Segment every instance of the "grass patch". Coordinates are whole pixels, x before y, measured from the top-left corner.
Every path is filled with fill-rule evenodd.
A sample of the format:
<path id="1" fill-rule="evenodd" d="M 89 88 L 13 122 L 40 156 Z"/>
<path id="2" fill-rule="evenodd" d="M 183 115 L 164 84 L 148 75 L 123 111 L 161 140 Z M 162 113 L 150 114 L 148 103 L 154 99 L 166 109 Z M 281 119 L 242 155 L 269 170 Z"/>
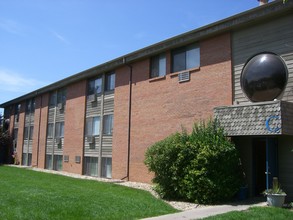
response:
<path id="1" fill-rule="evenodd" d="M 86 180 L 78 179 L 57 175 L 33 171 L 28 169 L 23 169 L 12 167 L 0 166 L 0 219 L 23 219 L 63 219 L 136 219 L 167 214 L 178 211 L 162 201 L 155 198 L 148 192 L 108 183 L 104 183 L 91 180 Z"/>
<path id="2" fill-rule="evenodd" d="M 234 211 L 219 215 L 213 216 L 206 218 L 203 219 L 208 220 L 248 220 L 246 219 L 253 220 L 258 220 L 262 219 L 269 220 L 276 220 L 293 219 L 293 213 L 291 210 L 287 209 L 271 207 L 252 207 L 247 210 L 243 211 Z"/>

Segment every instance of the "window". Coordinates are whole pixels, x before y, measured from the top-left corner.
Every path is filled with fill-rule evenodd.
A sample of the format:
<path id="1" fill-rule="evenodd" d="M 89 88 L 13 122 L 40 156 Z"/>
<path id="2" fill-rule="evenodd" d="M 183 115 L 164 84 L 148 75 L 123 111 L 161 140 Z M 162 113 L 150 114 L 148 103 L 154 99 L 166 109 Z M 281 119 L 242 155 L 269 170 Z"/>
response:
<path id="1" fill-rule="evenodd" d="M 66 102 L 66 89 L 60 89 L 59 91 L 58 89 L 57 96 L 57 103 L 61 103 L 65 104 Z"/>
<path id="2" fill-rule="evenodd" d="M 27 100 L 26 103 L 26 113 L 28 113 L 32 112 L 33 113 L 35 109 L 35 99 L 29 99 L 31 100 Z"/>
<path id="3" fill-rule="evenodd" d="M 111 72 L 113 73 L 110 73 L 106 74 L 105 79 L 105 91 L 111 91 L 115 89 L 115 73 Z"/>
<path id="4" fill-rule="evenodd" d="M 64 137 L 64 122 L 56 122 L 55 127 L 55 137 L 58 138 Z"/>
<path id="5" fill-rule="evenodd" d="M 86 136 L 95 136 L 99 135 L 100 131 L 100 117 L 90 117 L 92 118 L 87 118 L 86 121 Z"/>
<path id="6" fill-rule="evenodd" d="M 15 122 L 19 122 L 19 117 L 21 106 L 21 104 L 17 104 L 16 106 L 15 104 Z"/>
<path id="7" fill-rule="evenodd" d="M 29 127 L 25 127 L 24 130 L 24 139 L 27 140 L 28 138 L 28 131 Z"/>
<path id="8" fill-rule="evenodd" d="M 172 71 L 175 72 L 197 67 L 200 65 L 200 50 L 197 44 L 193 44 L 183 47 L 177 49 L 172 52 L 172 62 L 173 60 Z"/>
<path id="9" fill-rule="evenodd" d="M 111 178 L 112 178 L 112 158 L 102 157 L 102 177 Z"/>
<path id="10" fill-rule="evenodd" d="M 29 139 L 32 140 L 33 138 L 33 136 L 34 126 L 30 126 L 30 130 Z"/>
<path id="11" fill-rule="evenodd" d="M 106 115 L 104 116 L 103 127 L 103 134 L 108 135 L 112 135 L 113 127 L 113 115 Z"/>
<path id="12" fill-rule="evenodd" d="M 102 92 L 102 77 L 97 77 L 99 78 L 89 81 L 88 88 L 88 95 L 99 94 Z"/>
<path id="13" fill-rule="evenodd" d="M 161 54 L 156 56 L 155 56 L 151 58 L 151 72 L 150 77 L 152 78 L 161 76 L 165 76 L 166 74 L 166 58 L 165 54 Z"/>
<path id="14" fill-rule="evenodd" d="M 50 94 L 50 98 L 49 103 L 50 106 L 55 106 L 56 104 L 56 96 L 57 96 L 56 92 L 54 92 Z"/>
<path id="15" fill-rule="evenodd" d="M 98 158 L 96 157 L 84 157 L 84 173 L 85 175 L 94 176 L 98 176 Z"/>
<path id="16" fill-rule="evenodd" d="M 48 138 L 53 138 L 53 123 L 49 123 L 51 124 L 48 124 L 47 137 Z"/>

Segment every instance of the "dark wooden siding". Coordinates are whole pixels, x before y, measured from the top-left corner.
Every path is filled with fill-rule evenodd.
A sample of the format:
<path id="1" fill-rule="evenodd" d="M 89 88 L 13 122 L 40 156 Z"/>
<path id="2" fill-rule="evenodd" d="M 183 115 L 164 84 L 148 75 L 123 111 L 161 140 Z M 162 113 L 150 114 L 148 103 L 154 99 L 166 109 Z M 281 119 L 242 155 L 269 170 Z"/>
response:
<path id="1" fill-rule="evenodd" d="M 293 30 L 292 26 L 293 22 L 293 15 L 289 15 L 281 18 L 275 18 L 274 20 L 270 20 L 264 23 L 236 31 L 232 35 L 232 48 L 233 70 L 233 83 L 234 101 L 241 103 L 248 103 L 249 101 L 242 92 L 240 84 L 240 77 L 242 69 L 247 60 L 254 55 L 258 53 L 265 52 L 272 52 L 277 54 L 281 56 L 284 60 L 288 68 L 289 75 L 288 79 L 288 83 L 284 93 L 282 94 L 281 99 L 285 101 L 293 101 Z"/>

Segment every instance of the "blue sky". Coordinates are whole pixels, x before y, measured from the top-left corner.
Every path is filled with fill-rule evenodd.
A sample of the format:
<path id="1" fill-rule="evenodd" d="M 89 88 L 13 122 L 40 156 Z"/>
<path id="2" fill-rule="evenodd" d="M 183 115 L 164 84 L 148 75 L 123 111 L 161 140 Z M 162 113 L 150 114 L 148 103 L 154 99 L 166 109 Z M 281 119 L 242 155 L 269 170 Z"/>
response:
<path id="1" fill-rule="evenodd" d="M 258 6 L 257 0 L 211 0 L 207 1 L 191 0 L 109 0 L 102 1 L 98 0 L 0 0 L 0 103 L 6 102 L 39 88 L 115 58 L 169 38 Z"/>

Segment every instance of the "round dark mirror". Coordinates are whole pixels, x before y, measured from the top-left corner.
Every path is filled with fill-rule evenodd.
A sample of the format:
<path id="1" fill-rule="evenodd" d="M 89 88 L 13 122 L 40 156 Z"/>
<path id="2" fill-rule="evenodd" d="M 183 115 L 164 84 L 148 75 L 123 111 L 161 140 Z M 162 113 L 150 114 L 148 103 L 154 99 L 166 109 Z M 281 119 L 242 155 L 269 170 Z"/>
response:
<path id="1" fill-rule="evenodd" d="M 253 57 L 247 62 L 242 71 L 240 81 L 242 90 L 249 99 L 254 102 L 271 101 L 278 97 L 282 93 L 286 86 L 287 82 L 287 68 L 283 60 L 278 56 L 274 54 L 268 53 L 263 53 L 257 55 Z"/>

